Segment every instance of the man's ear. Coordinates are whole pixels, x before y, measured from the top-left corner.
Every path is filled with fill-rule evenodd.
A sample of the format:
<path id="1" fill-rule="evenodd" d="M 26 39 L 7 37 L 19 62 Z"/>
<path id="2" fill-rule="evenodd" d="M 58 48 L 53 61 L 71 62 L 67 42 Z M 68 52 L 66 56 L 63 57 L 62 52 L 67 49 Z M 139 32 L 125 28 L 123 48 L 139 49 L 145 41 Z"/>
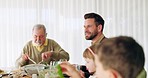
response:
<path id="1" fill-rule="evenodd" d="M 47 33 L 45 34 L 46 36 L 47 38 Z"/>
<path id="2" fill-rule="evenodd" d="M 109 73 L 110 78 L 122 78 L 120 74 L 115 70 L 112 69 L 108 71 Z"/>
<path id="3" fill-rule="evenodd" d="M 97 27 L 99 32 L 103 31 L 102 30 L 102 25 L 100 23 Z"/>

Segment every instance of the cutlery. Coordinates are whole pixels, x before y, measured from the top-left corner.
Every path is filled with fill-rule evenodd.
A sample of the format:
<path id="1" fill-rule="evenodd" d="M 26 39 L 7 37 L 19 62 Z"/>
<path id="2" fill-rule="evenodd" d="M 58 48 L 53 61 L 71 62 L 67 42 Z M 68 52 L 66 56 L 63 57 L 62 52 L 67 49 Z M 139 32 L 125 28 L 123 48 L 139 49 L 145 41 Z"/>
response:
<path id="1" fill-rule="evenodd" d="M 32 63 L 37 64 L 36 62 L 29 57 L 28 58 Z"/>
<path id="2" fill-rule="evenodd" d="M 43 59 L 39 62 L 37 63 L 39 64 L 43 63 Z"/>

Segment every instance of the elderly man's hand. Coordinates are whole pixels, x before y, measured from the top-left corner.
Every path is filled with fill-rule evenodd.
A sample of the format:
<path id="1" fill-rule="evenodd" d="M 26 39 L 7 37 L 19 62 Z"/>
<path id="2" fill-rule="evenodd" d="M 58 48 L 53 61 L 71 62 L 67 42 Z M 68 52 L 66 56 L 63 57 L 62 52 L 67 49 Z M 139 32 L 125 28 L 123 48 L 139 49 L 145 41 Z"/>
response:
<path id="1" fill-rule="evenodd" d="M 29 57 L 28 54 L 23 54 L 22 57 L 23 60 L 28 61 L 29 60 L 28 57 Z"/>
<path id="2" fill-rule="evenodd" d="M 45 60 L 49 58 L 50 56 L 51 58 L 52 52 L 48 52 L 50 51 L 42 53 L 42 57 L 41 55 L 43 61 L 44 60 Z"/>

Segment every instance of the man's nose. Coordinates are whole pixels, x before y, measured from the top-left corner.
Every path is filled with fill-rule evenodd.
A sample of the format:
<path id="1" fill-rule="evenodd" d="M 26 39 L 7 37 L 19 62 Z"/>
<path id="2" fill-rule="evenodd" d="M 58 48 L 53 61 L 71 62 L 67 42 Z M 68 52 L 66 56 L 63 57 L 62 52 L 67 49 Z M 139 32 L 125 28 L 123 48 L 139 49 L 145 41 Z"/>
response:
<path id="1" fill-rule="evenodd" d="M 87 26 L 86 28 L 85 26 L 84 31 L 87 32 L 88 30 Z"/>
<path id="2" fill-rule="evenodd" d="M 37 37 L 37 41 L 41 40 L 40 39 L 40 37 Z"/>

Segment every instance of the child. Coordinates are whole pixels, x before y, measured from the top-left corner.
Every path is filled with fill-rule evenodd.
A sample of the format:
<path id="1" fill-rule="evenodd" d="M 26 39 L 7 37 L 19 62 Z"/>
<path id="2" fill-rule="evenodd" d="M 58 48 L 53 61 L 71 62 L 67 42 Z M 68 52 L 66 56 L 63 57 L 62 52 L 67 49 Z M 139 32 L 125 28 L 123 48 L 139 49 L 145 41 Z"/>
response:
<path id="1" fill-rule="evenodd" d="M 102 78 L 136 78 L 143 69 L 144 68 L 144 64 L 145 60 L 144 53 L 142 48 L 133 38 L 125 36 L 121 36 L 119 37 L 111 38 L 100 44 L 101 45 L 97 47 L 95 51 L 96 51 L 97 55 L 95 60 L 96 64 L 96 69 L 97 77 Z"/>
<path id="2" fill-rule="evenodd" d="M 88 70 L 91 76 L 89 78 L 92 78 L 96 70 L 95 61 L 94 61 L 94 55 L 93 55 L 94 53 L 92 55 L 92 52 L 90 51 L 90 49 L 93 50 L 95 49 L 95 45 L 90 46 L 89 48 L 85 49 L 85 51 L 83 52 L 83 56 L 86 62 L 85 66 L 86 65 L 87 70 Z M 92 77 L 91 77 L 92 76 Z"/>

